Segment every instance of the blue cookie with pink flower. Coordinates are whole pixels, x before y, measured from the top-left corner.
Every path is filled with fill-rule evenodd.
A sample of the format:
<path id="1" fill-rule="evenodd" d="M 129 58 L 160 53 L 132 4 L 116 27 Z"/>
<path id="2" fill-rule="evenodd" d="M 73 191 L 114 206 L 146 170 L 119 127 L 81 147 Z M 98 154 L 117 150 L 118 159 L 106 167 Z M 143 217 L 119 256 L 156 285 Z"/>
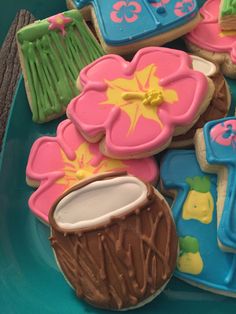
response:
<path id="1" fill-rule="evenodd" d="M 179 253 L 176 270 L 174 274 L 178 278 L 198 287 L 209 291 L 228 296 L 236 297 L 236 254 L 222 251 L 218 245 L 217 238 L 217 221 L 218 217 L 216 208 L 218 199 L 218 181 L 216 175 L 204 172 L 200 167 L 195 154 L 195 150 L 169 150 L 164 156 L 161 163 L 161 177 L 162 187 L 164 191 L 172 195 L 175 200 L 172 205 L 172 211 L 179 239 Z"/>
<path id="2" fill-rule="evenodd" d="M 80 10 L 86 19 L 92 19 L 104 49 L 108 53 L 115 53 L 124 54 L 136 51 L 142 47 L 147 46 L 158 45 L 158 46 L 175 39 L 187 33 L 195 27 L 199 20 L 199 14 L 196 0 L 106 0 L 68 0 L 68 8 L 76 8 Z"/>
<path id="3" fill-rule="evenodd" d="M 212 121 L 205 124 L 204 128 L 197 131 L 195 138 L 195 145 L 198 159 L 201 166 L 206 172 L 212 173 L 216 173 L 218 178 L 218 184 L 217 188 L 218 192 L 217 207 L 217 212 L 218 226 L 217 235 L 219 244 L 222 249 L 228 252 L 232 252 L 236 253 L 236 175 L 235 177 L 236 169 L 236 117 L 229 117 L 223 119 Z"/>

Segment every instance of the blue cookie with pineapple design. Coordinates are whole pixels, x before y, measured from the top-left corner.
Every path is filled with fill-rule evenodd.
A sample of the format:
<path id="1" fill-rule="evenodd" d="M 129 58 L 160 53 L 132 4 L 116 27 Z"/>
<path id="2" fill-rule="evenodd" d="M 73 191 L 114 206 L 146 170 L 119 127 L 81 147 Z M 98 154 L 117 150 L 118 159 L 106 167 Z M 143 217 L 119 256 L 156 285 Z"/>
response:
<path id="1" fill-rule="evenodd" d="M 163 189 L 167 192 L 171 192 L 175 191 L 175 200 L 172 206 L 172 210 L 179 237 L 180 251 L 177 263 L 177 268 L 175 272 L 175 276 L 194 285 L 204 289 L 229 296 L 236 297 L 236 254 L 224 252 L 220 249 L 217 242 L 217 215 L 216 211 L 217 191 L 217 176 L 213 174 L 207 174 L 200 169 L 194 150 L 170 150 L 165 155 L 161 164 L 161 178 Z"/>
<path id="2" fill-rule="evenodd" d="M 218 225 L 218 229 L 217 234 L 220 246 L 224 250 L 236 253 L 236 175 L 236 117 L 230 117 L 219 120 L 213 121 L 206 124 L 203 129 L 198 131 L 195 138 L 195 142 L 198 159 L 204 171 L 216 173 L 218 177 L 218 199 L 217 203 Z"/>
<path id="3" fill-rule="evenodd" d="M 196 0 L 109 0 L 68 0 L 68 4 L 69 8 L 76 8 L 81 10 L 82 14 L 84 13 L 86 17 L 90 14 L 90 19 L 93 19 L 97 31 L 106 52 L 113 53 L 123 53 L 136 52 L 140 47 L 155 45 L 161 45 L 165 43 L 181 36 L 188 32 L 195 27 L 199 20 L 198 8 Z"/>

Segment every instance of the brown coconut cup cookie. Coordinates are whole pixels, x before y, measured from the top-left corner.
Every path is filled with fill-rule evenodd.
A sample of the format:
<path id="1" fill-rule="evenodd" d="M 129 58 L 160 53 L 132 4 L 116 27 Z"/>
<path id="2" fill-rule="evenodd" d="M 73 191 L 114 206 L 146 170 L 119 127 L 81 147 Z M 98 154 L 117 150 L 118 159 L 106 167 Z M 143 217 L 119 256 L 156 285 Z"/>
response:
<path id="1" fill-rule="evenodd" d="M 193 138 L 195 134 L 197 129 L 202 128 L 208 121 L 215 120 L 222 118 L 226 116 L 229 110 L 231 102 L 231 96 L 230 92 L 229 87 L 224 77 L 217 67 L 211 62 L 197 56 L 192 55 L 193 65 L 193 69 L 201 72 L 211 79 L 215 87 L 215 90 L 210 104 L 190 130 L 183 134 L 173 137 L 173 140 L 170 146 L 175 148 L 186 147 L 193 145 Z"/>
<path id="2" fill-rule="evenodd" d="M 151 185 L 147 184 L 135 177 L 120 173 L 108 173 L 92 177 L 83 181 L 69 190 L 55 203 L 50 212 L 49 217 L 52 232 L 51 243 L 58 263 L 66 279 L 75 290 L 78 297 L 99 308 L 116 310 L 136 308 L 148 303 L 162 291 L 171 277 L 176 265 L 178 243 L 175 226 L 168 205 L 162 195 Z"/>

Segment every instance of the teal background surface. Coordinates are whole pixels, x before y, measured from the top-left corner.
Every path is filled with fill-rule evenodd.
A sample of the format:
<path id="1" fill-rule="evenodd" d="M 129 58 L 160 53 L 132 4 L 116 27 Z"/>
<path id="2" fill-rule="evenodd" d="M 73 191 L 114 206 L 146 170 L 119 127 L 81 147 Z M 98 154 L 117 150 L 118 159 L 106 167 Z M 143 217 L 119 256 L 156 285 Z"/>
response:
<path id="1" fill-rule="evenodd" d="M 48 239 L 49 235 L 49 229 L 32 215 L 27 205 L 28 199 L 33 190 L 25 184 L 25 169 L 30 148 L 35 139 L 43 135 L 54 135 L 59 120 L 42 125 L 38 125 L 32 122 L 32 118 L 25 92 L 23 80 L 21 78 L 12 108 L 5 137 L 0 170 L 0 306 L 0 314 L 81 314 L 90 313 L 94 314 L 111 313 L 111 312 L 96 309 L 77 299 L 73 291 L 66 282 L 58 269 L 53 256 Z M 148 313 L 167 314 L 177 313 L 192 314 L 206 313 L 211 314 L 236 314 L 236 300 L 206 292 L 173 278 L 161 295 L 145 307 L 135 310 L 134 313 L 150 314 Z M 27 0 L 15 1 L 9 0 L 4 3 L 4 8 L 0 13 L 0 40 L 2 41 L 17 11 L 21 8 L 25 8 L 31 11 L 38 19 L 65 10 L 65 4 L 63 0 Z M 236 99 L 236 83 L 231 79 L 230 83 L 233 99 L 231 111 L 233 112 Z M 174 47 L 181 45 L 178 41 L 173 44 Z"/>

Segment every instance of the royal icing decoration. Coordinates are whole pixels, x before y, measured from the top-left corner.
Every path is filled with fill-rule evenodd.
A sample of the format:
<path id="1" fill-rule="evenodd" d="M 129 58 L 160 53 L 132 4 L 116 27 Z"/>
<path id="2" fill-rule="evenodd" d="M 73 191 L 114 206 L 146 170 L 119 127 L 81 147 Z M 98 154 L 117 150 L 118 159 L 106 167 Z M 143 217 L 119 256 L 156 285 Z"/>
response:
<path id="1" fill-rule="evenodd" d="M 104 39 L 107 44 L 114 45 L 128 44 L 128 43 L 149 37 L 155 36 L 169 31 L 187 23 L 193 19 L 198 14 L 197 1 L 193 0 L 128 0 L 81 0 L 75 0 L 73 1 L 78 10 L 92 5 L 94 9 L 99 28 Z"/>
<path id="2" fill-rule="evenodd" d="M 201 48 L 214 52 L 227 53 L 229 54 L 233 63 L 236 63 L 236 31 L 222 31 L 218 22 L 219 8 L 220 4 L 220 0 L 208 0 L 201 9 L 200 12 L 203 18 L 202 20 L 186 37 L 189 42 L 194 44 Z"/>
<path id="3" fill-rule="evenodd" d="M 49 30 L 53 30 L 57 29 L 60 30 L 63 36 L 66 34 L 65 27 L 67 24 L 72 22 L 72 19 L 69 17 L 64 16 L 63 12 L 58 14 L 53 16 L 47 19 L 50 24 L 49 26 Z"/>
<path id="4" fill-rule="evenodd" d="M 70 100 L 80 93 L 76 87 L 76 80 L 81 69 L 94 60 L 103 55 L 103 51 L 85 24 L 78 10 L 71 10 L 37 22 L 25 27 L 18 31 L 17 36 L 22 62 L 23 72 L 27 86 L 28 97 L 33 116 L 33 121 L 41 123 L 50 120 L 63 114 Z"/>
<path id="5" fill-rule="evenodd" d="M 93 177 L 81 182 L 63 195 L 54 205 L 49 214 L 49 218 L 51 229 L 51 243 L 60 268 L 67 280 L 74 289 L 78 297 L 99 308 L 118 310 L 140 307 L 154 299 L 162 291 L 172 275 L 176 264 L 178 243 L 175 226 L 167 203 L 159 192 L 150 185 L 145 183 L 134 177 L 116 173 L 111 173 Z"/>
<path id="6" fill-rule="evenodd" d="M 234 15 L 236 14 L 236 1 L 234 0 L 221 0 L 221 16 L 225 16 Z"/>
<path id="7" fill-rule="evenodd" d="M 140 154 L 150 155 L 168 143 L 173 135 L 175 127 L 179 125 L 183 127 L 192 124 L 201 107 L 202 102 L 208 93 L 208 82 L 204 75 L 191 69 L 191 59 L 185 52 L 164 48 L 144 48 L 137 53 L 132 61 L 128 62 L 116 55 L 106 55 L 85 68 L 80 75 L 80 82 L 84 92 L 78 97 L 74 98 L 68 106 L 67 115 L 73 122 L 89 139 L 106 134 L 105 138 L 106 154 L 119 157 L 134 156 Z"/>
<path id="8" fill-rule="evenodd" d="M 195 177 L 191 178 L 186 178 L 186 182 L 189 186 L 189 192 L 183 206 L 182 218 L 186 220 L 193 219 L 199 220 L 201 222 L 207 224 L 212 221 L 212 215 L 214 208 L 214 202 L 212 196 L 210 192 L 211 185 L 210 181 L 208 177 Z"/>
<path id="9" fill-rule="evenodd" d="M 175 275 L 179 278 L 205 289 L 217 291 L 223 294 L 235 296 L 236 290 L 236 255 L 231 253 L 226 253 L 219 248 L 217 240 L 217 213 L 215 209 L 217 200 L 217 179 L 216 175 L 202 172 L 196 158 L 194 150 L 169 150 L 163 158 L 161 165 L 161 179 L 165 190 L 175 190 L 177 195 L 172 207 L 172 210 L 179 237 L 180 250 Z M 193 188 L 194 183 L 196 187 L 195 195 L 192 194 Z M 188 209 L 188 218 L 184 215 Z"/>
<path id="10" fill-rule="evenodd" d="M 209 165 L 216 165 L 219 167 L 227 169 L 227 179 L 222 184 L 226 184 L 224 195 L 220 196 L 224 198 L 223 206 L 222 210 L 222 214 L 220 218 L 217 235 L 222 245 L 236 251 L 236 182 L 235 178 L 236 168 L 236 118 L 227 118 L 210 122 L 205 125 L 203 130 L 204 134 L 204 139 L 206 146 L 206 160 Z M 219 179 L 219 186 L 221 183 Z"/>
<path id="11" fill-rule="evenodd" d="M 235 25 L 236 19 L 236 0 L 221 0 L 220 7 L 220 15 L 219 13 L 220 19 L 220 25 L 223 30 L 235 30 L 236 28 L 236 23 Z"/>
<path id="12" fill-rule="evenodd" d="M 147 194 L 147 189 L 145 184 L 137 178 L 130 176 L 123 177 L 118 177 L 111 180 L 104 180 L 96 181 L 78 190 L 73 191 L 64 197 L 58 204 L 54 212 L 54 218 L 58 226 L 69 231 L 80 227 L 80 229 L 93 227 L 99 225 L 109 223 L 112 216 L 116 216 L 125 215 L 130 212 L 133 208 L 137 207 L 146 200 Z"/>
<path id="13" fill-rule="evenodd" d="M 48 221 L 48 213 L 50 208 L 56 199 L 66 190 L 80 181 L 90 176 L 104 172 L 117 171 L 126 171 L 142 179 L 147 182 L 155 182 L 158 175 L 158 170 L 154 159 L 150 158 L 135 160 L 120 161 L 104 157 L 99 151 L 97 144 L 88 144 L 76 130 L 73 124 L 69 120 L 65 120 L 58 125 L 57 137 L 40 137 L 33 145 L 29 157 L 26 171 L 27 179 L 32 182 L 37 182 L 40 186 L 32 195 L 29 200 L 29 206 L 35 215 L 47 223 Z"/>

